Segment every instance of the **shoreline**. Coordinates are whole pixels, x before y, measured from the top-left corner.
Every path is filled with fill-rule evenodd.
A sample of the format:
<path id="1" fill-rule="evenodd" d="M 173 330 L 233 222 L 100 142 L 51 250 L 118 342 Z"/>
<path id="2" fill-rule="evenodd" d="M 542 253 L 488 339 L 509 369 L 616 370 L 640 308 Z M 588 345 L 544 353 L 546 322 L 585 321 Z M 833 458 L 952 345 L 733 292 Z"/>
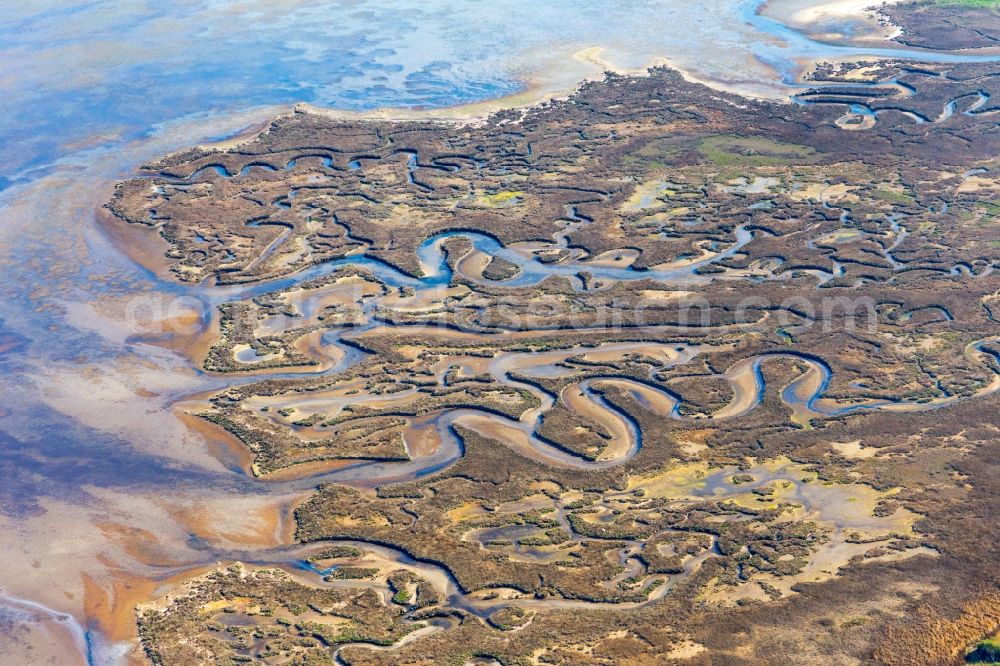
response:
<path id="1" fill-rule="evenodd" d="M 774 20 L 814 41 L 859 49 L 859 53 L 804 57 L 798 60 L 795 84 L 779 83 L 761 85 L 759 81 L 726 81 L 696 76 L 667 55 L 655 55 L 640 66 L 628 67 L 619 66 L 604 57 L 608 47 L 595 45 L 573 52 L 568 58 L 555 57 L 546 63 L 540 63 L 536 73 L 514 79 L 522 81 L 522 89 L 504 96 L 439 107 L 384 106 L 365 110 L 349 110 L 303 102 L 288 106 L 277 106 L 269 117 L 219 141 L 202 142 L 163 154 L 160 160 L 192 149 L 216 152 L 237 148 L 252 142 L 268 130 L 270 124 L 298 114 L 310 114 L 345 122 L 435 122 L 462 126 L 483 124 L 498 112 L 529 109 L 555 101 L 563 101 L 573 96 L 586 84 L 603 79 L 605 74 L 633 77 L 648 76 L 651 69 L 667 66 L 688 82 L 748 99 L 792 104 L 791 88 L 808 84 L 806 77 L 818 64 L 826 62 L 886 61 L 892 56 L 863 53 L 864 48 L 894 48 L 916 56 L 921 50 L 899 44 L 893 40 L 903 31 L 887 21 L 884 25 L 872 20 L 882 6 L 901 3 L 905 0 L 827 0 L 792 10 L 796 0 L 762 0 L 753 11 L 757 15 Z M 822 31 L 823 23 L 831 19 L 839 22 L 852 21 L 869 26 L 867 33 L 856 35 Z M 1000 49 L 977 49 L 955 55 L 1000 55 Z M 788 89 L 778 94 L 776 85 Z M 928 54 L 951 52 L 927 50 Z"/>
<path id="2" fill-rule="evenodd" d="M 485 123 L 497 112 L 532 108 L 550 102 L 568 99 L 588 83 L 602 80 L 607 73 L 623 76 L 647 76 L 650 70 L 659 67 L 669 67 L 675 70 L 687 81 L 713 87 L 711 83 L 699 80 L 663 56 L 654 57 L 639 67 L 620 67 L 603 58 L 605 47 L 592 45 L 571 54 L 569 65 L 561 68 L 555 64 L 541 70 L 545 73 L 522 78 L 523 87 L 520 91 L 504 96 L 433 108 L 384 106 L 360 111 L 320 106 L 303 101 L 290 106 L 280 107 L 265 121 L 257 123 L 219 141 L 204 142 L 164 154 L 160 160 L 193 149 L 212 151 L 230 150 L 251 143 L 268 130 L 272 123 L 299 114 L 310 114 L 347 122 L 436 122 L 461 126 Z M 720 90 L 726 90 L 721 86 L 715 86 Z"/>
<path id="3" fill-rule="evenodd" d="M 812 38 L 821 41 L 846 39 L 855 43 L 866 44 L 891 42 L 902 33 L 901 29 L 887 21 L 879 11 L 883 6 L 901 3 L 905 0 L 827 0 L 801 8 L 795 8 L 793 0 L 765 0 L 757 10 L 759 14 L 778 20 Z M 842 27 L 845 22 L 853 22 L 860 26 L 865 26 L 868 30 L 862 35 L 846 35 L 838 31 L 823 30 L 832 22 L 834 27 Z"/>
<path id="4" fill-rule="evenodd" d="M 430 109 L 407 107 L 387 107 L 365 111 L 352 112 L 300 104 L 272 115 L 266 120 L 254 124 L 227 138 L 197 146 L 209 150 L 224 150 L 238 147 L 254 140 L 268 129 L 273 122 L 297 113 L 310 113 L 348 121 L 382 121 L 387 122 L 430 121 L 463 125 L 486 122 L 492 114 L 505 110 L 529 108 L 552 101 L 567 98 L 588 82 L 601 79 L 606 71 L 628 76 L 643 76 L 649 68 L 618 68 L 602 58 L 603 47 L 591 47 L 574 53 L 572 59 L 579 64 L 567 65 L 563 71 L 568 78 L 568 71 L 587 72 L 571 87 L 549 87 L 557 77 L 535 77 L 524 80 L 524 90 L 507 96 L 452 106 Z M 142 236 L 149 241 L 149 246 L 136 247 L 137 254 L 142 254 L 154 244 L 162 242 L 156 231 L 111 220 L 108 224 L 124 227 L 118 248 L 128 256 L 121 246 L 129 247 L 137 237 Z M 670 66 L 686 80 L 717 90 L 722 90 L 750 98 L 754 97 L 731 87 L 699 80 L 665 58 L 657 57 L 647 67 Z M 855 8 L 864 4 L 864 12 L 880 4 L 854 0 L 841 0 L 803 11 L 814 17 L 831 15 L 822 13 L 820 7 Z M 820 60 L 807 60 L 802 63 L 803 74 Z M 866 56 L 844 56 L 845 61 L 866 59 Z M 761 4 L 757 11 L 762 12 L 771 2 Z M 875 60 L 885 60 L 883 57 L 871 56 Z M 786 97 L 779 101 L 790 102 Z M 145 267 L 145 262 L 136 261 Z"/>
<path id="5" fill-rule="evenodd" d="M 551 101 L 568 98 L 577 92 L 580 87 L 590 82 L 602 80 L 606 72 L 624 76 L 643 76 L 649 69 L 661 66 L 672 66 L 665 57 L 658 56 L 635 68 L 620 67 L 601 57 L 606 50 L 603 46 L 591 46 L 572 53 L 568 61 L 561 66 L 555 63 L 541 69 L 541 73 L 521 79 L 523 86 L 520 91 L 500 97 L 435 108 L 405 107 L 384 107 L 363 111 L 348 111 L 302 103 L 296 104 L 293 109 L 344 120 L 401 122 L 410 121 L 437 121 L 464 124 L 474 124 L 487 121 L 491 115 L 504 110 L 529 108 Z"/>
<path id="6" fill-rule="evenodd" d="M 796 22 L 818 22 L 824 17 L 828 16 L 840 18 L 862 18 L 869 12 L 876 11 L 880 7 L 886 5 L 899 4 L 905 0 L 828 0 L 820 4 L 814 5 L 801 9 L 790 16 L 789 20 Z M 775 3 L 779 0 L 767 0 L 761 9 L 765 9 L 770 5 Z"/>

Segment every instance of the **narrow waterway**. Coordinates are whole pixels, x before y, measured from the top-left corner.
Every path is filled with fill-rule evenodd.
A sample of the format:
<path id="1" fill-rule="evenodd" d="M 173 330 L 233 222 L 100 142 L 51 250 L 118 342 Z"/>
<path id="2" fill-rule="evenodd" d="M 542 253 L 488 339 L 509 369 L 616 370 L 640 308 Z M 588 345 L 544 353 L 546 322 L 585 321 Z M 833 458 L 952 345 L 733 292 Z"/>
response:
<path id="1" fill-rule="evenodd" d="M 286 548 L 290 539 L 289 510 L 318 479 L 266 484 L 250 478 L 217 437 L 174 410 L 179 399 L 219 389 L 228 381 L 208 376 L 191 362 L 191 354 L 146 342 L 128 310 L 136 295 L 187 303 L 190 310 L 164 311 L 163 318 L 210 312 L 217 303 L 291 285 L 348 263 L 360 264 L 391 284 L 425 287 L 447 282 L 438 237 L 424 245 L 421 259 L 437 269 L 423 282 L 367 258 L 330 263 L 289 279 L 246 288 L 208 287 L 200 291 L 173 284 L 119 252 L 119 243 L 143 243 L 135 234 L 112 239 L 96 221 L 96 213 L 111 194 L 114 181 L 167 152 L 247 131 L 296 102 L 360 111 L 389 106 L 438 108 L 508 97 L 513 104 L 571 88 L 584 76 L 598 76 L 606 61 L 626 70 L 661 60 L 676 65 L 693 78 L 726 88 L 773 97 L 797 92 L 794 79 L 805 59 L 869 54 L 951 61 L 996 57 L 982 54 L 955 55 L 821 43 L 758 13 L 759 0 L 659 1 L 640 3 L 559 0 L 546 3 L 415 2 L 298 3 L 251 0 L 234 7 L 210 1 L 93 3 L 42 1 L 10 7 L 0 22 L 0 50 L 5 62 L 0 112 L 0 344 L 0 466 L 5 480 L 0 486 L 0 614 L 25 631 L 23 640 L 0 639 L 0 652 L 17 662 L 25 645 L 49 645 L 61 663 L 122 663 L 134 637 L 131 609 L 160 579 L 187 567 L 209 564 L 218 553 Z M 474 236 L 477 250 L 515 262 L 521 270 L 506 286 L 529 286 L 549 275 L 588 271 L 607 281 L 635 279 L 636 270 L 578 262 L 548 267 L 486 236 Z M 451 426 L 457 419 L 483 419 L 483 414 L 449 413 L 436 424 L 444 442 L 437 453 L 406 474 L 438 469 L 461 454 Z M 624 438 L 604 465 L 633 456 L 640 444 L 634 425 L 590 392 L 589 401 Z M 840 407 L 822 402 L 822 365 L 785 397 L 807 411 L 827 412 Z M 556 462 L 579 463 L 532 439 L 533 423 L 513 423 L 529 449 Z M 394 477 L 400 471 L 360 465 L 343 470 L 344 478 Z M 694 263 L 641 278 L 694 281 Z M 717 261 L 751 239 L 744 229 L 733 244 L 703 261 Z M 327 370 L 335 373 L 359 359 L 355 351 Z M 732 378 L 751 393 L 764 390 L 741 376 Z M 967 108 L 958 99 L 951 113 L 975 111 L 973 98 Z M 752 408 L 753 400 L 739 394 L 740 410 Z M 592 46 L 605 50 L 573 58 Z"/>

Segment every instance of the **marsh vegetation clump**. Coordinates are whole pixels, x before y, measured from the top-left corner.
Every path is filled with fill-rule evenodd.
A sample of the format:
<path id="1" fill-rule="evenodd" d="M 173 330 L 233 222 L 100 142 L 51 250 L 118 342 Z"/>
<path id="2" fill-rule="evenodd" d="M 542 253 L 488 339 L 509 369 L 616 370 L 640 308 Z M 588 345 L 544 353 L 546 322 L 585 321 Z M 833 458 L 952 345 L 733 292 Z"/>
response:
<path id="1" fill-rule="evenodd" d="M 250 472 L 265 478 L 308 478 L 316 488 L 295 510 L 297 559 L 284 569 L 234 565 L 207 575 L 139 613 L 142 644 L 155 663 L 269 663 L 431 664 L 860 663 L 891 665 L 996 661 L 998 555 L 982 544 L 999 510 L 1000 245 L 994 240 L 1000 179 L 994 98 L 1000 95 L 1000 72 L 992 65 L 884 62 L 819 64 L 794 105 L 746 99 L 691 83 L 667 68 L 585 84 L 572 97 L 467 125 L 337 119 L 314 113 L 291 113 L 237 149 L 195 149 L 167 157 L 118 187 L 109 208 L 124 221 L 158 229 L 177 281 L 230 285 L 199 359 L 205 372 L 234 381 L 191 410 L 231 435 L 252 457 Z M 939 28 L 952 41 L 975 40 L 966 6 L 924 2 L 884 8 L 908 24 L 913 41 Z"/>

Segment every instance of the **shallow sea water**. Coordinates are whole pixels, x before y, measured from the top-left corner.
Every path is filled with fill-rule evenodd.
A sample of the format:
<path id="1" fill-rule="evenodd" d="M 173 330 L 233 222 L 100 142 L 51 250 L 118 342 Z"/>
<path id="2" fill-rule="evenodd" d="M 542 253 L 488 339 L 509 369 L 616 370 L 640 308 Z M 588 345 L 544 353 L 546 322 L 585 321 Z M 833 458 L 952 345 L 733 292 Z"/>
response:
<path id="1" fill-rule="evenodd" d="M 125 660 L 133 630 L 129 609 L 156 587 L 152 582 L 213 561 L 222 553 L 281 545 L 289 539 L 287 509 L 301 495 L 303 487 L 252 481 L 242 472 L 240 455 L 174 412 L 176 402 L 223 385 L 199 372 L 183 355 L 147 341 L 131 310 L 136 294 L 166 303 L 178 290 L 124 256 L 94 220 L 116 181 L 162 153 L 233 135 L 299 102 L 340 109 L 368 110 L 380 107 L 442 107 L 537 91 L 564 91 L 603 67 L 572 54 L 598 46 L 589 56 L 628 70 L 661 60 L 678 66 L 692 78 L 732 90 L 766 96 L 787 96 L 802 59 L 873 51 L 816 42 L 775 19 L 756 16 L 757 0 L 532 1 L 424 0 L 309 2 L 305 0 L 37 1 L 6 7 L 0 22 L 0 300 L 0 652 L 5 663 L 35 663 L 48 651 L 62 663 L 113 664 Z M 195 299 L 187 306 L 150 313 L 151 319 L 188 316 L 204 305 Z M 861 29 L 852 21 L 845 34 Z"/>

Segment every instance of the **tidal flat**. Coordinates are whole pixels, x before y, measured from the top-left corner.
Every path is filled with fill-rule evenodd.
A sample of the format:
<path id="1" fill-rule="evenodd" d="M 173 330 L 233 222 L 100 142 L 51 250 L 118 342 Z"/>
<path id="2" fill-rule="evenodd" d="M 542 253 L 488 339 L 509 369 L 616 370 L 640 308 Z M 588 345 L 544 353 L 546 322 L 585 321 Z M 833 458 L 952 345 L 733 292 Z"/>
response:
<path id="1" fill-rule="evenodd" d="M 987 45 L 910 43 L 862 13 L 720 1 L 697 8 L 656 2 L 607 23 L 600 5 L 522 8 L 476 24 L 480 9 L 414 7 L 411 34 L 365 3 L 339 17 L 344 27 L 382 26 L 341 53 L 320 45 L 345 32 L 307 6 L 257 9 L 242 31 L 275 66 L 266 72 L 231 57 L 238 38 L 202 42 L 229 23 L 217 6 L 192 5 L 154 18 L 128 6 L 98 24 L 87 7 L 16 14 L 10 27 L 42 66 L 13 79 L 10 103 L 31 101 L 32 89 L 87 92 L 75 117 L 63 103 L 47 106 L 40 130 L 15 113 L 4 119 L 18 148 L 6 149 L 0 363 L 4 366 L 2 516 L 6 574 L 0 578 L 3 652 L 29 664 L 51 654 L 62 663 L 562 663 L 958 663 L 996 632 L 995 557 L 981 543 L 995 514 L 997 362 L 995 245 L 997 57 Z M 121 25 L 121 50 L 144 41 L 143 67 L 118 70 L 103 41 L 111 24 Z M 178 74 L 140 101 L 126 79 L 168 65 Z M 485 26 L 507 43 L 485 60 L 459 25 Z M 893 26 L 929 25 L 939 10 L 887 8 Z M 83 28 L 79 42 L 44 46 L 30 40 Z M 132 104 L 126 115 L 102 94 L 97 75 Z M 74 53 L 90 64 L 76 80 L 57 64 Z M 528 54 L 555 43 L 544 62 Z M 800 31 L 819 11 L 825 23 Z"/>

